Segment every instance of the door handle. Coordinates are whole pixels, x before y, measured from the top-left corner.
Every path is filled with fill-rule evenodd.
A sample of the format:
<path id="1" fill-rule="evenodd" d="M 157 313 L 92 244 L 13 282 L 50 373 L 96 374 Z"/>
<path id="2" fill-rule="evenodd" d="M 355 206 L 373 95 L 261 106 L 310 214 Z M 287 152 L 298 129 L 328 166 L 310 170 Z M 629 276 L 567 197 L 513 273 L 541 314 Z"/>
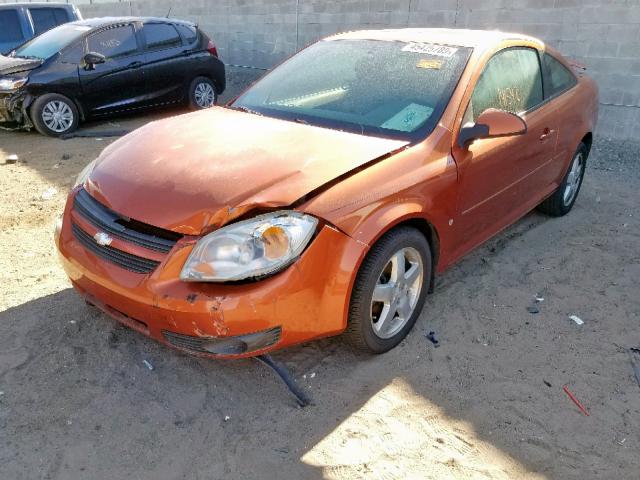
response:
<path id="1" fill-rule="evenodd" d="M 136 68 L 142 65 L 142 62 L 140 61 L 133 61 L 135 62 L 131 62 L 128 66 L 130 68 Z"/>
<path id="2" fill-rule="evenodd" d="M 555 133 L 555 130 L 549 129 L 550 128 L 545 128 L 543 131 L 543 132 L 539 139 L 541 140 L 539 141 L 545 141 Z"/>

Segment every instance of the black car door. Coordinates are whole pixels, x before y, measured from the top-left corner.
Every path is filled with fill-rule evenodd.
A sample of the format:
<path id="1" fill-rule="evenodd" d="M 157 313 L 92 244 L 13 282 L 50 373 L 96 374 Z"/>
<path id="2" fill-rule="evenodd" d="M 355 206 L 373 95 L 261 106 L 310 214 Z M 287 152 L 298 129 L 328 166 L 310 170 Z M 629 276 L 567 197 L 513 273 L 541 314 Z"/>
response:
<path id="1" fill-rule="evenodd" d="M 98 53 L 107 57 L 104 63 L 91 66 L 84 66 L 80 68 L 80 80 L 82 92 L 81 100 L 84 107 L 88 113 L 96 115 L 134 108 L 142 105 L 144 100 L 145 82 L 142 68 L 144 57 L 141 47 L 138 42 L 134 24 L 126 24 L 108 27 L 88 35 L 86 41 L 86 51 Z"/>
<path id="2" fill-rule="evenodd" d="M 182 39 L 175 27 L 168 23 L 152 22 L 143 24 L 142 35 L 145 51 L 144 73 L 147 92 L 147 104 L 152 105 L 182 101 L 186 93 L 185 79 L 188 73 L 186 67 L 186 54 Z"/>

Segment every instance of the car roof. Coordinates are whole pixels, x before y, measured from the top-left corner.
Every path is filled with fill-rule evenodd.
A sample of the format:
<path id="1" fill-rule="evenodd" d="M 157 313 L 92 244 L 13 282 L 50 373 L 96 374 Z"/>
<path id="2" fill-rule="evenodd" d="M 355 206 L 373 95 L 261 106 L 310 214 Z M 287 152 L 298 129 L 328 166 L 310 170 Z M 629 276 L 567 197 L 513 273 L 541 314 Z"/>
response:
<path id="1" fill-rule="evenodd" d="M 328 40 L 355 39 L 361 39 L 391 41 L 431 43 L 482 49 L 490 48 L 506 41 L 534 42 L 544 48 L 544 43 L 536 38 L 522 34 L 505 32 L 494 30 L 449 29 L 441 28 L 405 28 L 403 29 L 365 30 L 347 32 L 328 37 Z"/>
<path id="2" fill-rule="evenodd" d="M 193 22 L 163 17 L 138 17 L 128 16 L 126 17 L 108 17 L 92 18 L 71 22 L 72 25 L 85 26 L 96 28 L 117 24 L 136 22 L 149 23 L 158 22 L 196 26 Z"/>

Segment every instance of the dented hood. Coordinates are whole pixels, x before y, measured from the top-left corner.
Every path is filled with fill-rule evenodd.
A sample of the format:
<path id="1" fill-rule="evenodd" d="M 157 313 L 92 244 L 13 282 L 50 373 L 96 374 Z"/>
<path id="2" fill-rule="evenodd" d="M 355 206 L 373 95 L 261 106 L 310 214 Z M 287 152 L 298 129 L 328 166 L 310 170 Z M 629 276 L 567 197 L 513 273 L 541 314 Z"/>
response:
<path id="1" fill-rule="evenodd" d="M 358 167 L 387 153 L 403 147 L 407 142 L 366 136 L 275 119 L 218 107 L 151 123 L 115 142 L 103 151 L 86 185 L 88 192 L 116 212 L 139 221 L 185 234 L 197 235 L 223 225 L 254 208 L 275 208 L 286 207 L 313 190 Z"/>

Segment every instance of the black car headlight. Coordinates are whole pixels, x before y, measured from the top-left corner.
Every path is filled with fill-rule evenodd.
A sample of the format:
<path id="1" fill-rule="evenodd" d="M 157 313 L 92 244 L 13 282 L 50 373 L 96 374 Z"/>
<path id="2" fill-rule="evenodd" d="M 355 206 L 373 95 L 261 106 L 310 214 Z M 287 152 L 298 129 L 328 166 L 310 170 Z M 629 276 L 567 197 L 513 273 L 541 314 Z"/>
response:
<path id="1" fill-rule="evenodd" d="M 0 91 L 9 92 L 14 91 L 18 89 L 27 83 L 29 77 L 9 77 L 0 79 Z"/>

